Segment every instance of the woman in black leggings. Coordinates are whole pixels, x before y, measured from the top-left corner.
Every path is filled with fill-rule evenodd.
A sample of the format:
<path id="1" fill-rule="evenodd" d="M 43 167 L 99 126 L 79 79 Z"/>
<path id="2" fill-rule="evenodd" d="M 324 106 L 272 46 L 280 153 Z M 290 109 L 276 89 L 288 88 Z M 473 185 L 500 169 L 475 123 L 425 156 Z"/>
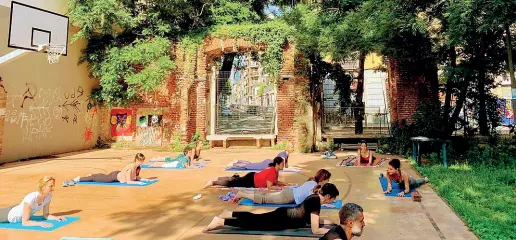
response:
<path id="1" fill-rule="evenodd" d="M 320 218 L 320 213 L 321 205 L 332 203 L 339 194 L 339 192 L 335 185 L 327 183 L 319 189 L 318 193 L 311 195 L 300 204 L 294 207 L 281 207 L 271 212 L 260 214 L 256 214 L 249 212 L 233 212 L 226 210 L 220 215 L 214 218 L 204 231 L 208 231 L 227 226 L 236 227 L 249 230 L 268 231 L 273 231 L 303 228 L 309 223 L 311 226 L 312 233 L 321 235 L 326 233 L 328 229 L 319 228 Z"/>

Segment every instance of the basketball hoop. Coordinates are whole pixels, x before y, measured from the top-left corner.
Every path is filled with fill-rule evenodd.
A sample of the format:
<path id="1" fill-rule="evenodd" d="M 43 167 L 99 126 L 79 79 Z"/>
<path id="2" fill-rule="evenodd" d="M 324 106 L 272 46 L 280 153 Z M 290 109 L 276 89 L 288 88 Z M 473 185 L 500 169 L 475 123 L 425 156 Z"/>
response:
<path id="1" fill-rule="evenodd" d="M 65 45 L 49 45 L 46 50 L 47 54 L 47 59 L 49 64 L 54 64 L 59 62 L 59 59 L 61 55 L 65 52 Z"/>

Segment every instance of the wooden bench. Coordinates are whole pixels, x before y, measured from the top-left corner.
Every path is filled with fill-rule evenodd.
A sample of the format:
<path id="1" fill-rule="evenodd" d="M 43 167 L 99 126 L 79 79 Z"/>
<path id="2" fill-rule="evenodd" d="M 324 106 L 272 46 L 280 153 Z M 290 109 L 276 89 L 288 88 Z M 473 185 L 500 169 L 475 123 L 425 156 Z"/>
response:
<path id="1" fill-rule="evenodd" d="M 338 146 L 339 151 L 340 150 L 356 150 L 359 148 L 359 144 L 358 143 L 352 144 L 343 144 L 345 143 L 338 144 L 338 143 L 334 145 Z M 367 143 L 368 149 L 377 151 L 378 149 L 378 143 Z"/>
<path id="2" fill-rule="evenodd" d="M 255 140 L 257 148 L 261 148 L 261 140 L 263 139 L 270 140 L 271 142 L 271 146 L 274 146 L 276 137 L 276 135 L 270 134 L 255 134 L 253 135 L 208 135 L 206 139 L 210 141 L 210 147 L 213 148 L 214 146 L 214 141 L 223 141 L 223 148 L 227 148 L 228 147 L 228 143 L 227 142 L 231 140 Z"/>

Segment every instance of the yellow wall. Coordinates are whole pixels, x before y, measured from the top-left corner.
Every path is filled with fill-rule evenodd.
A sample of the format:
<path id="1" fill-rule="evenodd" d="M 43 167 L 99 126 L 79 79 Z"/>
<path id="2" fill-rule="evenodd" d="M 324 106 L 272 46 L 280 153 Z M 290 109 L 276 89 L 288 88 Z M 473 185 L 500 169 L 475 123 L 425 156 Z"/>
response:
<path id="1" fill-rule="evenodd" d="M 61 56 L 59 64 L 49 65 L 46 59 L 46 54 L 31 52 L 21 57 L 0 66 L 0 75 L 3 79 L 2 83 L 7 93 L 6 95 L 0 87 L 0 99 L 7 97 L 5 109 L 3 117 L 0 111 L 0 120 L 3 120 L 3 135 L 0 128 L 1 148 L 0 163 L 37 156 L 42 156 L 84 149 L 94 146 L 98 135 L 98 118 L 94 107 L 88 110 L 88 98 L 92 88 L 97 86 L 98 81 L 88 78 L 88 72 L 85 64 L 77 66 L 77 62 L 81 51 L 85 45 L 85 41 L 78 41 L 68 46 L 68 56 Z M 10 8 L 0 6 L 0 36 L 7 36 L 9 28 L 9 18 Z M 15 49 L 8 49 L 6 39 L 2 38 L 0 42 L 0 53 L 10 52 Z M 70 28 L 69 40 L 73 34 L 73 28 Z M 88 134 L 90 129 L 94 134 Z"/>
<path id="2" fill-rule="evenodd" d="M 385 67 L 382 62 L 382 60 L 381 56 L 375 53 L 372 53 L 367 55 L 365 60 L 364 67 L 365 70 L 373 70 L 377 69 L 381 67 Z"/>

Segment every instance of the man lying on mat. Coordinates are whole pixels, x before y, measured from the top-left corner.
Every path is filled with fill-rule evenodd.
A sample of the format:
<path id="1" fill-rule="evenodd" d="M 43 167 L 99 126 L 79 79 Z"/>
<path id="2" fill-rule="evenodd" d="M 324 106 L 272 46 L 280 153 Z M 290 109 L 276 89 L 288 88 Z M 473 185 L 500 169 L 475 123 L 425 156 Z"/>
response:
<path id="1" fill-rule="evenodd" d="M 220 215 L 215 217 L 205 230 L 208 231 L 213 230 L 227 226 L 236 227 L 247 230 L 270 231 L 278 231 L 282 230 L 304 228 L 307 224 L 311 225 L 312 233 L 321 235 L 326 233 L 329 229 L 320 228 L 319 225 L 322 221 L 323 224 L 330 224 L 330 222 L 320 218 L 321 205 L 333 202 L 340 193 L 334 184 L 327 183 L 320 188 L 317 193 L 309 196 L 300 204 L 294 207 L 280 207 L 273 211 L 261 214 L 256 214 L 249 212 L 234 212 L 226 210 Z"/>
<path id="2" fill-rule="evenodd" d="M 131 184 L 138 184 L 142 185 L 146 183 L 142 182 L 143 179 L 139 175 L 139 170 L 144 162 L 146 157 L 141 153 L 137 153 L 133 162 L 127 165 L 120 171 L 114 171 L 108 174 L 104 174 L 100 173 L 96 174 L 90 174 L 84 178 L 79 176 L 71 180 L 63 182 L 63 186 L 70 186 L 77 182 L 102 182 L 106 183 L 113 182 L 117 182 Z"/>
<path id="3" fill-rule="evenodd" d="M 308 196 L 313 194 L 317 192 L 320 187 L 328 182 L 331 176 L 330 172 L 324 169 L 320 169 L 314 177 L 309 178 L 307 182 L 296 188 L 283 188 L 283 190 L 276 192 L 251 191 L 241 190 L 237 192 L 236 198 L 247 198 L 253 200 L 257 204 L 293 204 L 291 203 L 299 204 L 303 202 Z"/>
<path id="4" fill-rule="evenodd" d="M 414 189 L 428 182 L 430 180 L 426 177 L 423 179 L 417 179 L 408 176 L 408 174 L 400 169 L 401 164 L 399 159 L 392 159 L 388 164 L 387 172 L 386 176 L 388 185 L 387 190 L 383 193 L 389 193 L 392 191 L 392 187 L 391 180 L 399 184 L 401 191 L 398 195 L 400 197 L 404 197 L 404 195 L 409 193 L 411 189 Z"/>
<path id="5" fill-rule="evenodd" d="M 49 208 L 52 197 L 52 193 L 55 186 L 55 179 L 49 176 L 45 176 L 38 181 L 38 191 L 27 194 L 19 205 L 18 205 L 2 209 L 0 209 L 0 222 L 4 222 L 17 223 L 21 222 L 23 226 L 38 226 L 46 228 L 54 226 L 50 223 L 31 221 L 30 217 L 43 208 L 43 216 L 45 219 L 63 221 L 67 219 L 63 216 L 54 216 L 49 213 Z"/>
<path id="6" fill-rule="evenodd" d="M 231 177 L 220 177 L 216 180 L 210 181 L 203 187 L 205 188 L 216 185 L 217 186 L 235 187 L 254 188 L 266 188 L 274 190 L 280 190 L 283 188 L 278 185 L 286 185 L 278 180 L 279 171 L 284 168 L 284 159 L 280 157 L 276 157 L 270 165 L 265 169 L 260 172 L 251 172 L 247 173 L 244 177 L 235 176 Z"/>
<path id="7" fill-rule="evenodd" d="M 340 225 L 336 226 L 331 229 L 322 237 L 318 240 L 338 240 L 336 239 L 345 240 L 349 240 L 355 236 L 360 237 L 362 233 L 363 229 L 365 225 L 363 212 L 363 208 L 356 204 L 352 203 L 348 203 L 343 206 L 339 212 Z"/>

